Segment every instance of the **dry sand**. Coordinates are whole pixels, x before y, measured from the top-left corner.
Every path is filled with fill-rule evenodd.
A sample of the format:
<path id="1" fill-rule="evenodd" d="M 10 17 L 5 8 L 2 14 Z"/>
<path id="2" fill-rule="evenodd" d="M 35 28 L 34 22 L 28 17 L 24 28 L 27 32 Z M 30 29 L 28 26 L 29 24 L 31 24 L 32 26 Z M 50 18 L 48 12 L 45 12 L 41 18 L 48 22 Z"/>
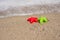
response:
<path id="1" fill-rule="evenodd" d="M 51 14 L 53 13 L 49 14 L 41 14 L 37 15 L 23 16 L 12 17 L 0 19 L 0 40 L 60 40 L 60 13 Z M 42 16 L 46 16 L 47 17 L 49 21 L 48 22 L 43 24 L 44 25 L 40 25 L 39 23 L 30 24 L 29 21 L 28 23 L 26 19 L 29 17 L 31 17 L 32 16 L 36 16 L 37 17 Z"/>

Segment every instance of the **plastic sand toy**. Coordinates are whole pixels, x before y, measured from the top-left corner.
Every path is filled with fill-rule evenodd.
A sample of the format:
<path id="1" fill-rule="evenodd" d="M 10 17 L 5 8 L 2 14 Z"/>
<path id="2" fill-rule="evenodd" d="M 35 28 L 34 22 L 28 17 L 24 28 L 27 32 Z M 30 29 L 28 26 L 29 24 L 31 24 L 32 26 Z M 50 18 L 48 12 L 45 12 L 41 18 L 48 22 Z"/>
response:
<path id="1" fill-rule="evenodd" d="M 38 18 L 38 22 L 41 24 L 45 23 L 49 20 L 45 17 L 42 16 Z"/>
<path id="2" fill-rule="evenodd" d="M 38 22 L 38 18 L 36 17 L 31 17 L 26 20 L 29 21 L 31 23 Z"/>
<path id="3" fill-rule="evenodd" d="M 48 19 L 45 17 L 42 16 L 38 18 L 36 17 L 31 17 L 26 20 L 30 22 L 30 23 L 39 22 L 40 24 L 44 24 L 44 23 L 48 22 Z"/>

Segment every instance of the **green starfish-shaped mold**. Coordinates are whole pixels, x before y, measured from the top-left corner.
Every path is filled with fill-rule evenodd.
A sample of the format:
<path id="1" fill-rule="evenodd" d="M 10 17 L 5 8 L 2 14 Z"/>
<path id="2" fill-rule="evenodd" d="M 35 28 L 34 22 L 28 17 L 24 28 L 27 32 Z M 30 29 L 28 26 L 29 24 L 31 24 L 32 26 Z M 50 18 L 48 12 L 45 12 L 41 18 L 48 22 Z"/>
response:
<path id="1" fill-rule="evenodd" d="M 42 16 L 38 18 L 38 22 L 41 24 L 45 23 L 49 20 L 45 17 Z"/>

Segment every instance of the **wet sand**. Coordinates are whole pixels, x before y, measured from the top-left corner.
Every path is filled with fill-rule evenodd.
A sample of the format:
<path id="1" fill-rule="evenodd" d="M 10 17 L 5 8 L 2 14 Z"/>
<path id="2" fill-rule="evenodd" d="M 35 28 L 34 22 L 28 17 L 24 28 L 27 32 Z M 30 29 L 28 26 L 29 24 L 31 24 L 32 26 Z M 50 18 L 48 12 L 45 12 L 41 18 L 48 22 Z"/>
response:
<path id="1" fill-rule="evenodd" d="M 60 40 L 60 13 L 51 13 L 49 14 L 41 14 L 37 15 L 39 14 L 35 15 L 23 16 L 18 16 L 6 18 L 1 18 L 0 21 L 0 40 Z M 46 16 L 47 17 L 49 21 L 48 22 L 43 24 L 43 25 L 38 24 L 40 23 L 36 23 L 30 24 L 28 21 L 27 23 L 27 18 L 32 16 L 37 16 L 35 17 Z"/>

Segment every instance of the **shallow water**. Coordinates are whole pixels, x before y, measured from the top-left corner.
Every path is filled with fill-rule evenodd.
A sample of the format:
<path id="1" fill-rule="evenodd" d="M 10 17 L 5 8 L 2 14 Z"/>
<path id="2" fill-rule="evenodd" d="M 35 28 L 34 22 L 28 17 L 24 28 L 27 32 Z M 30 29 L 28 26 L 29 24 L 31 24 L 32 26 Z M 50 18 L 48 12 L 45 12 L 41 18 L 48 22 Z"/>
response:
<path id="1" fill-rule="evenodd" d="M 60 12 L 60 0 L 0 0 L 0 18 L 8 17 L 12 16 L 16 16 L 29 15 L 35 14 L 46 13 L 51 13 L 56 12 L 54 13 L 59 12 Z"/>
<path id="2" fill-rule="evenodd" d="M 0 10 L 5 10 L 11 7 L 24 6 L 34 5 L 41 4 L 39 5 L 48 4 L 56 4 L 60 2 L 60 0 L 0 0 Z"/>

